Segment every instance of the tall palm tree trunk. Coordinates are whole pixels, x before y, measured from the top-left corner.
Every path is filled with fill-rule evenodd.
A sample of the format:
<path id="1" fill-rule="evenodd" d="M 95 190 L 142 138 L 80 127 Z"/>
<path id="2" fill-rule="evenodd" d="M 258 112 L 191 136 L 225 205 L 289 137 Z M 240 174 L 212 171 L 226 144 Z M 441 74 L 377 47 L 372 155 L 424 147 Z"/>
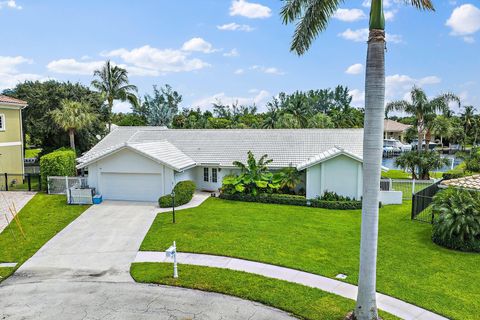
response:
<path id="1" fill-rule="evenodd" d="M 68 130 L 70 141 L 70 146 L 72 150 L 75 150 L 75 139 L 74 135 L 75 131 L 73 128 L 71 128 Z"/>
<path id="2" fill-rule="evenodd" d="M 421 125 L 421 122 L 419 122 L 417 130 L 418 137 L 417 140 L 417 150 L 419 153 L 422 152 L 423 144 L 423 125 Z"/>
<path id="3" fill-rule="evenodd" d="M 378 312 L 376 302 L 376 268 L 378 233 L 380 180 L 382 155 L 385 100 L 385 39 L 382 0 L 372 0 L 371 18 L 380 18 L 380 23 L 371 22 L 368 46 L 366 68 L 364 136 L 363 143 L 363 192 L 360 255 L 360 266 L 357 301 L 354 313 L 356 319 L 363 320 L 378 319 Z"/>

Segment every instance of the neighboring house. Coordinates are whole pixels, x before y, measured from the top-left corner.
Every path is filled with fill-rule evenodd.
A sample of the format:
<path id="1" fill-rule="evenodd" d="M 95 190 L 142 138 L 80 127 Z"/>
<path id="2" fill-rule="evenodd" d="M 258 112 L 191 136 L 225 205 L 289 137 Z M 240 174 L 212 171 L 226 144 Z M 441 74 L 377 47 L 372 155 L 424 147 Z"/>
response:
<path id="1" fill-rule="evenodd" d="M 292 166 L 303 171 L 303 183 L 298 187 L 305 189 L 308 198 L 314 198 L 321 195 L 327 190 L 359 200 L 362 195 L 362 171 L 363 129 L 255 129 L 197 130 L 167 129 L 163 127 L 118 127 L 78 160 L 78 169 L 87 169 L 89 186 L 95 188 L 106 199 L 156 201 L 159 196 L 170 193 L 177 182 L 184 180 L 194 180 L 200 190 L 216 191 L 222 186 L 222 180 L 226 175 L 240 173 L 239 169 L 231 163 L 235 161 L 246 161 L 248 151 L 252 151 L 257 159 L 266 153 L 273 162 L 268 166 L 272 171 Z"/>
<path id="2" fill-rule="evenodd" d="M 405 138 L 407 131 L 410 127 L 413 127 L 410 125 L 406 125 L 396 121 L 388 119 L 384 119 L 384 139 L 393 139 L 398 140 L 402 142 L 405 142 Z"/>
<path id="3" fill-rule="evenodd" d="M 22 109 L 28 104 L 24 101 L 9 97 L 4 95 L 0 95 L 0 173 L 20 174 L 24 174 L 24 153 L 23 140 L 22 117 Z"/>
<path id="4" fill-rule="evenodd" d="M 468 176 L 455 179 L 445 180 L 441 182 L 440 186 L 443 187 L 451 187 L 465 189 L 475 191 L 480 191 L 480 174 L 469 176 Z"/>

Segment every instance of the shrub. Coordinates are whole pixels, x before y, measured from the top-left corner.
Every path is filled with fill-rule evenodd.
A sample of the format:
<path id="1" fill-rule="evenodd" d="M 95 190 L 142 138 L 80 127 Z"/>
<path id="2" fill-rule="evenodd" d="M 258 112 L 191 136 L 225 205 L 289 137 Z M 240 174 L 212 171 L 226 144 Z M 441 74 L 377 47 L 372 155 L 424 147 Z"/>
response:
<path id="1" fill-rule="evenodd" d="M 333 192 L 326 190 L 322 196 L 317 198 L 319 199 L 317 200 L 332 201 L 352 201 L 352 199 L 351 198 L 339 195 L 335 192 Z"/>
<path id="2" fill-rule="evenodd" d="M 480 192 L 451 188 L 442 191 L 435 196 L 432 205 L 432 210 L 435 216 L 435 219 L 433 227 L 432 240 L 439 245 L 455 250 L 466 251 L 480 252 Z"/>
<path id="3" fill-rule="evenodd" d="M 40 170 L 43 182 L 46 187 L 47 176 L 76 176 L 76 156 L 74 151 L 70 149 L 60 149 L 53 152 L 42 156 L 40 159 Z"/>
<path id="4" fill-rule="evenodd" d="M 193 197 L 196 187 L 195 182 L 188 180 L 186 181 L 182 181 L 177 183 L 174 188 L 175 196 L 175 207 L 176 207 L 189 203 Z M 160 197 L 158 201 L 161 208 L 172 207 L 173 205 L 173 199 L 171 194 Z"/>
<path id="5" fill-rule="evenodd" d="M 228 200 L 265 203 L 304 206 L 308 206 L 320 208 L 343 210 L 350 210 L 361 209 L 361 201 L 329 201 L 313 199 L 309 200 L 302 196 L 286 194 L 272 194 L 262 193 L 255 196 L 248 194 L 237 193 L 235 194 L 229 194 L 221 193 L 220 198 Z"/>

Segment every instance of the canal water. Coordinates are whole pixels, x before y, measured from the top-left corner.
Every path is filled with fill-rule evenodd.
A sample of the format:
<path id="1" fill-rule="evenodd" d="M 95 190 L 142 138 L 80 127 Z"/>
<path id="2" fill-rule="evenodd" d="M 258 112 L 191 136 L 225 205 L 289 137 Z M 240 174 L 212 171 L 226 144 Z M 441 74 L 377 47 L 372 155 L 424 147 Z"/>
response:
<path id="1" fill-rule="evenodd" d="M 437 172 L 444 172 L 450 170 L 452 167 L 452 160 L 453 162 L 453 167 L 457 166 L 458 165 L 464 161 L 452 154 L 442 154 L 444 155 L 440 155 L 444 158 L 448 158 L 450 161 L 450 165 L 442 167 L 442 168 L 438 170 L 434 170 Z M 390 169 L 402 169 L 395 165 L 395 161 L 396 157 L 391 157 L 389 158 L 383 158 L 382 163 L 383 166 Z"/>

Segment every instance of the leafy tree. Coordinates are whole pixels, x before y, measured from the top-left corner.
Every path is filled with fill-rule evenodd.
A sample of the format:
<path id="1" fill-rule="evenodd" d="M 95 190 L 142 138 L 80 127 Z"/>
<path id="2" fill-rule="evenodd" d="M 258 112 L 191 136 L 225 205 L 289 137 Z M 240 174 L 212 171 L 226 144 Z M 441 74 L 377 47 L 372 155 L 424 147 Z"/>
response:
<path id="1" fill-rule="evenodd" d="M 207 128 L 218 129 L 224 129 L 231 128 L 232 126 L 232 121 L 228 119 L 209 117 L 207 123 Z"/>
<path id="2" fill-rule="evenodd" d="M 430 126 L 430 122 L 434 119 L 437 112 L 447 113 L 449 109 L 449 103 L 454 101 L 460 104 L 459 98 L 455 95 L 451 93 L 442 94 L 430 100 L 422 89 L 414 86 L 410 94 L 411 102 L 404 100 L 389 102 L 386 107 L 387 111 L 402 111 L 414 116 L 416 120 L 416 126 L 418 133 L 418 151 L 421 151 L 423 144 L 423 138 Z M 428 150 L 428 144 L 425 145 L 425 150 Z"/>
<path id="3" fill-rule="evenodd" d="M 262 124 L 262 128 L 267 129 L 273 129 L 277 128 L 280 116 L 281 116 L 281 102 L 278 98 L 274 97 L 273 96 L 273 100 L 267 103 L 267 108 L 268 110 L 265 116 L 265 118 Z"/>
<path id="4" fill-rule="evenodd" d="M 366 85 L 365 124 L 363 180 L 362 223 L 361 252 L 360 257 L 359 287 L 356 307 L 352 317 L 362 320 L 367 319 L 378 319 L 378 311 L 376 305 L 376 258 L 378 235 L 378 205 L 382 152 L 383 128 L 385 93 L 385 23 L 382 0 L 372 0 L 371 4 L 366 69 Z M 342 1 L 334 0 L 287 0 L 281 11 L 281 15 L 285 24 L 296 22 L 296 26 L 291 46 L 291 50 L 301 55 L 307 51 L 318 34 L 326 29 L 330 18 L 334 15 Z M 430 0 L 407 0 L 406 2 L 418 8 L 433 10 L 433 6 Z"/>
<path id="5" fill-rule="evenodd" d="M 480 148 L 476 147 L 474 147 L 468 153 L 466 152 L 459 152 L 455 155 L 459 158 L 464 159 L 465 169 L 464 171 L 472 173 L 475 173 L 480 172 Z"/>
<path id="6" fill-rule="evenodd" d="M 112 112 L 114 100 L 127 101 L 131 103 L 134 106 L 138 105 L 137 95 L 136 97 L 137 87 L 129 83 L 127 70 L 117 66 L 112 66 L 110 60 L 107 60 L 102 68 L 94 71 L 94 77 L 97 77 L 91 82 L 92 86 L 102 94 L 107 103 L 108 113 L 107 111 L 108 119 L 108 128 L 110 132 L 113 114 Z"/>
<path id="7" fill-rule="evenodd" d="M 455 250 L 480 252 L 480 192 L 470 191 L 461 189 L 449 188 L 438 193 L 434 198 L 432 205 L 432 210 L 436 218 L 433 227 L 433 234 L 432 238 L 435 243 Z"/>
<path id="8" fill-rule="evenodd" d="M 304 95 L 299 92 L 295 92 L 292 96 L 288 97 L 285 108 L 283 110 L 284 113 L 289 114 L 294 118 L 299 125 L 303 128 L 307 127 L 308 122 L 308 118 L 310 117 L 312 111 L 308 106 L 307 101 Z"/>
<path id="9" fill-rule="evenodd" d="M 412 179 L 418 179 L 416 169 L 419 162 L 419 156 L 417 152 L 405 152 L 395 159 L 395 165 L 399 167 L 404 171 L 406 172 L 410 172 L 412 176 Z"/>
<path id="10" fill-rule="evenodd" d="M 114 114 L 112 122 L 117 125 L 120 126 L 146 126 L 147 124 L 146 119 L 143 117 L 137 114 L 133 113 L 117 113 L 115 114 Z"/>
<path id="11" fill-rule="evenodd" d="M 174 116 L 178 114 L 178 107 L 182 100 L 182 96 L 178 92 L 173 90 L 168 84 L 159 89 L 154 84 L 153 89 L 153 97 L 147 94 L 144 98 L 144 102 L 142 105 L 148 124 L 152 126 L 164 126 L 171 127 Z"/>
<path id="12" fill-rule="evenodd" d="M 76 132 L 77 139 L 76 146 L 79 152 L 84 152 L 90 149 L 94 144 L 98 142 L 97 136 L 103 136 L 106 131 L 106 126 L 107 112 L 103 107 L 103 99 L 101 95 L 78 83 L 64 82 L 59 82 L 55 80 L 43 81 L 27 81 L 18 84 L 12 89 L 4 92 L 11 96 L 28 102 L 28 107 L 22 110 L 23 118 L 23 124 L 24 134 L 29 136 L 33 144 L 43 147 L 42 153 L 47 153 L 65 146 L 69 144 L 69 137 L 64 134 L 64 130 L 57 125 L 52 117 L 52 111 L 61 108 L 61 102 L 64 100 L 76 101 L 90 106 L 90 110 L 95 116 L 94 121 Z"/>
<path id="13" fill-rule="evenodd" d="M 51 114 L 53 119 L 55 123 L 63 129 L 68 132 L 69 137 L 70 141 L 70 147 L 72 150 L 76 150 L 75 145 L 75 135 L 76 131 L 83 128 L 88 126 L 92 123 L 94 119 L 94 115 L 90 111 L 90 106 L 84 103 L 68 100 L 63 100 L 61 103 L 61 108 L 52 111 Z"/>
<path id="14" fill-rule="evenodd" d="M 395 159 L 395 164 L 403 169 L 403 170 L 411 173 L 413 179 L 417 179 L 430 180 L 430 171 L 436 170 L 441 168 L 449 164 L 449 160 L 440 156 L 440 154 L 434 151 L 427 151 L 420 153 L 414 151 L 410 151 L 402 154 Z"/>
<path id="15" fill-rule="evenodd" d="M 302 126 L 298 119 L 293 116 L 293 115 L 289 113 L 284 113 L 286 114 L 282 114 L 279 121 L 277 126 L 278 128 L 287 129 L 297 129 L 302 128 Z"/>
<path id="16" fill-rule="evenodd" d="M 319 112 L 312 117 L 308 119 L 308 127 L 311 128 L 333 128 L 336 126 L 335 125 L 331 118 L 327 115 Z"/>

